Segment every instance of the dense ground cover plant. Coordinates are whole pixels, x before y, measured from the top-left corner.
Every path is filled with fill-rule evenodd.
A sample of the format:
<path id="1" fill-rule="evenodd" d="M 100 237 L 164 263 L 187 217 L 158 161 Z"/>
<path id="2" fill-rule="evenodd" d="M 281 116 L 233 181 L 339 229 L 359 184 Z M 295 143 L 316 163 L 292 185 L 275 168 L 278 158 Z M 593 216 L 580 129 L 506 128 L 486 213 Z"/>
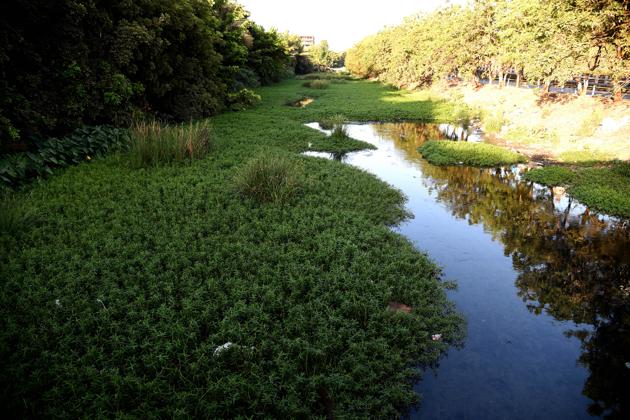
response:
<path id="1" fill-rule="evenodd" d="M 406 216 L 402 194 L 367 173 L 334 161 L 298 156 L 298 151 L 328 149 L 330 138 L 303 125 L 341 112 L 352 120 L 411 118 L 443 119 L 448 116 L 449 104 L 432 102 L 416 93 L 394 92 L 382 86 L 366 82 L 332 85 L 307 108 L 286 107 L 285 100 L 302 95 L 301 81 L 290 81 L 259 90 L 264 102 L 252 110 L 223 114 L 212 119 L 213 152 L 187 165 L 161 165 L 139 171 L 115 156 L 78 165 L 16 194 L 10 208 L 29 208 L 28 219 L 19 229 L 0 232 L 0 397 L 6 414 L 13 417 L 79 417 L 92 412 L 102 416 L 281 417 L 326 416 L 328 406 L 339 417 L 396 417 L 419 397 L 411 391 L 420 365 L 435 363 L 442 351 L 462 336 L 462 322 L 445 296 L 437 267 L 406 240 L 388 228 Z M 304 178 L 299 195 L 290 201 L 258 203 L 234 193 L 234 179 L 247 162 L 269 152 L 302 166 Z M 364 143 L 347 138 L 336 145 L 349 151 L 364 148 Z M 411 306 L 411 314 L 387 310 L 391 301 Z M 432 341 L 431 334 L 442 333 L 443 341 Z"/>
<path id="2" fill-rule="evenodd" d="M 549 186 L 566 186 L 570 194 L 588 206 L 609 214 L 630 218 L 630 164 L 622 162 L 616 162 L 606 165 L 594 164 L 571 167 L 557 166 L 549 166 L 532 170 L 525 174 L 525 179 Z"/>
<path id="3" fill-rule="evenodd" d="M 474 143 L 454 141 L 428 141 L 421 146 L 418 150 L 430 163 L 438 165 L 455 165 L 462 164 L 472 166 L 495 166 L 508 165 L 526 161 L 525 156 L 519 154 L 494 145 L 482 143 Z"/>

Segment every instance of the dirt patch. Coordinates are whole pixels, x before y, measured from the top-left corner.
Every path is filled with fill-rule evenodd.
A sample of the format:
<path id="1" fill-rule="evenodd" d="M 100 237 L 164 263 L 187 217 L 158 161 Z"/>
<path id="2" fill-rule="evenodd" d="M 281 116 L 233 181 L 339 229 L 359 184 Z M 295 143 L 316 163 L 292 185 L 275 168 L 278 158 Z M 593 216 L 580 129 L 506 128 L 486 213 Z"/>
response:
<path id="1" fill-rule="evenodd" d="M 286 105 L 293 107 L 302 108 L 307 106 L 313 102 L 314 102 L 314 99 L 310 97 L 302 97 L 304 98 L 299 98 L 301 99 L 287 101 Z"/>

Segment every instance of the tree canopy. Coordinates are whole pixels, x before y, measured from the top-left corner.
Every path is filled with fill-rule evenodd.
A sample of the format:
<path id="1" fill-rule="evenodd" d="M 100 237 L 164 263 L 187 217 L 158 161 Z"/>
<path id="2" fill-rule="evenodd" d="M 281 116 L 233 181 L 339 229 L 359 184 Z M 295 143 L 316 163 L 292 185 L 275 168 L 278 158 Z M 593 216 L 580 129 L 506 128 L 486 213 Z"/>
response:
<path id="1" fill-rule="evenodd" d="M 64 134 L 83 124 L 127 124 L 134 113 L 148 113 L 167 120 L 183 120 L 213 115 L 225 108 L 230 93 L 243 88 L 276 82 L 290 70 L 289 53 L 282 35 L 265 29 L 250 20 L 248 12 L 234 0 L 17 0 L 0 4 L 0 146 L 6 146 L 17 140 L 25 141 L 33 137 Z"/>
<path id="2" fill-rule="evenodd" d="M 547 87 L 552 83 L 561 83 L 583 74 L 605 75 L 611 78 L 615 99 L 621 99 L 623 86 L 628 83 L 630 74 L 630 2 L 625 0 L 476 0 L 467 6 L 450 6 L 431 13 L 409 17 L 399 26 L 388 28 L 364 39 L 348 51 L 346 62 L 349 71 L 363 77 L 373 77 L 398 86 L 412 87 L 429 84 L 440 79 L 456 78 L 474 80 L 483 75 L 502 78 L 509 70 L 532 81 L 538 81 Z M 581 85 L 583 93 L 587 86 Z"/>

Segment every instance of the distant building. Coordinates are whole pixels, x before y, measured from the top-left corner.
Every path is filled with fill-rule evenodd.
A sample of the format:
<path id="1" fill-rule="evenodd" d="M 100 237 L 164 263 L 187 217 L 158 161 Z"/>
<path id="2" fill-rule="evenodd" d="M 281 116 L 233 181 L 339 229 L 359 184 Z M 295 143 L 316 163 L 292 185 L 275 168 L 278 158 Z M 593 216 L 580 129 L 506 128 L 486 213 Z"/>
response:
<path id="1" fill-rule="evenodd" d="M 300 36 L 302 43 L 305 48 L 315 45 L 315 38 L 316 37 L 308 35 L 310 36 Z"/>

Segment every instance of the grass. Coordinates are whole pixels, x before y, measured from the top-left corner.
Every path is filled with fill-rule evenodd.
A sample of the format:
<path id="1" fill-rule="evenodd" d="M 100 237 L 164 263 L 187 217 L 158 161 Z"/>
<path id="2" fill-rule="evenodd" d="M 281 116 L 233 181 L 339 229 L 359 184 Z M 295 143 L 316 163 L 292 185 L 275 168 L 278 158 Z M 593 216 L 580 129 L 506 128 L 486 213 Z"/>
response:
<path id="1" fill-rule="evenodd" d="M 562 153 L 558 155 L 559 160 L 566 163 L 583 164 L 591 164 L 603 161 L 607 161 L 612 160 L 612 155 L 604 152 L 593 150 L 581 150 L 577 151 L 567 151 Z"/>
<path id="2" fill-rule="evenodd" d="M 491 134 L 496 134 L 500 133 L 504 125 L 506 125 L 508 121 L 505 118 L 502 113 L 496 112 L 492 113 L 488 113 L 482 114 L 483 116 L 482 120 L 485 132 Z"/>
<path id="3" fill-rule="evenodd" d="M 142 121 L 132 125 L 129 152 L 129 159 L 135 168 L 157 166 L 172 162 L 200 159 L 206 155 L 211 145 L 211 133 L 209 121 L 193 122 L 171 126 L 162 124 L 156 121 L 146 122 Z"/>
<path id="4" fill-rule="evenodd" d="M 437 165 L 457 165 L 462 164 L 470 166 L 476 166 L 487 167 L 508 165 L 526 161 L 525 157 L 519 154 L 491 144 L 448 141 L 428 141 L 421 146 L 418 150 L 430 163 Z"/>
<path id="5" fill-rule="evenodd" d="M 237 190 L 242 196 L 250 198 L 260 203 L 273 202 L 287 202 L 299 193 L 302 184 L 300 167 L 292 160 L 284 156 L 263 153 L 244 164 L 242 168 L 237 172 L 236 181 L 235 180 Z"/>
<path id="6" fill-rule="evenodd" d="M 630 163 L 615 162 L 606 166 L 596 165 L 591 166 L 583 165 L 572 167 L 550 166 L 529 171 L 525 175 L 526 179 L 549 186 L 567 186 L 570 194 L 591 208 L 613 215 L 630 218 Z"/>
<path id="7" fill-rule="evenodd" d="M 264 101 L 254 109 L 223 114 L 212 119 L 212 152 L 185 165 L 158 164 L 136 169 L 114 156 L 69 168 L 45 182 L 33 184 L 3 204 L 13 209 L 28 208 L 30 217 L 17 231 L 0 233 L 0 398 L 7 417 L 83 417 L 88 413 L 103 417 L 325 417 L 328 394 L 337 417 L 397 417 L 419 398 L 412 390 L 422 365 L 435 363 L 449 345 L 462 339 L 462 320 L 446 297 L 437 266 L 389 227 L 406 217 L 403 195 L 364 171 L 337 162 L 300 156 L 304 150 L 330 150 L 330 138 L 303 125 L 339 113 L 354 121 L 402 118 L 436 120 L 449 118 L 449 103 L 428 101 L 424 94 L 392 91 L 376 83 L 353 81 L 329 86 L 308 108 L 286 107 L 285 100 L 305 94 L 298 79 L 258 90 Z M 235 191 L 236 181 L 250 163 L 269 153 L 301 168 L 299 193 L 289 200 L 260 203 Z M 363 148 L 366 144 L 345 138 L 333 146 L 348 151 Z M 414 308 L 409 314 L 387 310 L 391 301 Z M 442 333 L 443 341 L 431 341 L 431 334 Z M 229 342 L 234 344 L 215 355 L 215 350 Z"/>

